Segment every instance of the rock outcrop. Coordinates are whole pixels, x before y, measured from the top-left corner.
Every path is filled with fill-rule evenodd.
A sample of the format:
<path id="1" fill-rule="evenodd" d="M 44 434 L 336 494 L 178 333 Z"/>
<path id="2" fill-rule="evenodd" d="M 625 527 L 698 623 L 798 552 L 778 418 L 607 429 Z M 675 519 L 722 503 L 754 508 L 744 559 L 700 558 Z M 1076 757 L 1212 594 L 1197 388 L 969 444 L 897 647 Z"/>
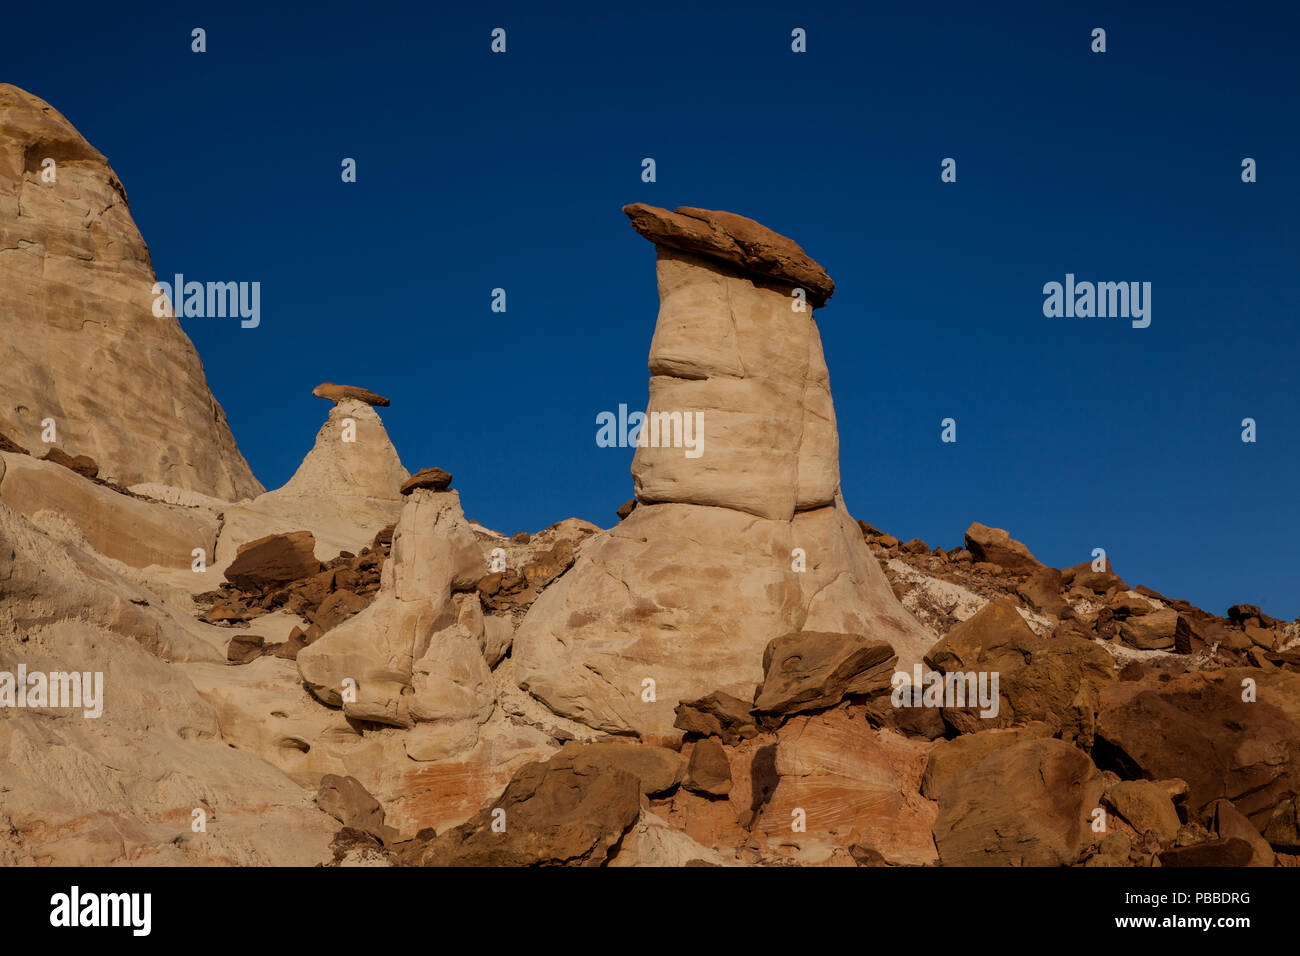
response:
<path id="1" fill-rule="evenodd" d="M 918 661 L 934 638 L 897 603 L 849 514 L 839 493 L 838 440 L 827 371 L 816 323 L 792 289 L 804 288 L 812 305 L 824 302 L 834 285 L 790 240 L 733 214 L 633 206 L 626 210 L 638 230 L 657 244 L 661 308 L 650 352 L 650 401 L 632 469 L 638 505 L 614 528 L 588 542 L 573 568 L 540 596 L 519 627 L 513 650 L 521 685 L 556 713 L 610 733 L 672 738 L 676 704 L 718 690 L 749 700 L 763 678 L 762 653 L 772 639 L 796 631 L 834 632 L 887 643 L 907 668 Z"/>
<path id="2" fill-rule="evenodd" d="M 0 83 L 0 344 L 0 432 L 27 449 L 47 449 L 45 421 L 53 419 L 54 444 L 72 456 L 89 455 L 103 476 L 124 485 L 152 480 L 233 501 L 262 491 L 238 449 L 221 408 L 210 392 L 199 357 L 175 316 L 155 314 L 155 278 L 148 249 L 130 215 L 125 189 L 107 162 L 61 114 L 40 99 L 13 86 Z M 240 329 L 236 319 L 230 334 L 255 334 Z"/>
<path id="3" fill-rule="evenodd" d="M 409 478 L 374 406 L 349 394 L 338 397 L 307 455 L 289 481 L 281 487 L 224 509 L 223 533 L 218 545 L 217 564 L 223 566 L 234 558 L 237 547 L 267 535 L 306 530 L 314 533 L 320 559 L 327 560 L 343 550 L 356 551 L 372 540 L 376 533 L 396 522 L 403 506 L 402 485 Z"/>
<path id="4" fill-rule="evenodd" d="M 1293 866 L 1300 863 L 1300 627 L 1239 603 L 1220 616 L 1121 579 L 1106 560 L 1049 569 L 1005 531 L 975 523 L 951 550 L 896 538 L 850 517 L 839 488 L 837 427 L 817 327 L 805 306 L 824 306 L 835 286 L 793 241 L 733 213 L 627 207 L 635 228 L 658 245 L 661 309 L 650 352 L 650 417 L 632 463 L 635 495 L 608 532 L 577 518 L 509 536 L 468 521 L 446 470 L 405 471 L 377 413 L 389 400 L 365 388 L 324 383 L 313 392 L 334 405 L 303 464 L 285 487 L 253 496 L 217 409 L 205 432 L 192 412 L 210 398 L 179 327 L 131 312 L 149 261 L 106 164 L 51 109 L 0 86 L 0 179 L 0 211 L 16 211 L 0 245 L 0 305 L 49 328 L 50 349 L 105 349 L 86 369 L 11 335 L 0 395 L 14 382 L 17 404 L 0 415 L 0 865 L 329 865 Z M 121 469 L 141 433 L 103 441 L 48 447 L 29 427 L 25 387 L 113 421 L 122 389 L 146 398 L 145 433 L 157 440 L 153 395 L 121 349 L 164 349 L 161 379 L 182 420 L 134 474 Z M 953 696 L 896 698 L 890 678 L 927 666 Z M 43 156 L 58 160 L 58 183 L 40 179 Z"/>

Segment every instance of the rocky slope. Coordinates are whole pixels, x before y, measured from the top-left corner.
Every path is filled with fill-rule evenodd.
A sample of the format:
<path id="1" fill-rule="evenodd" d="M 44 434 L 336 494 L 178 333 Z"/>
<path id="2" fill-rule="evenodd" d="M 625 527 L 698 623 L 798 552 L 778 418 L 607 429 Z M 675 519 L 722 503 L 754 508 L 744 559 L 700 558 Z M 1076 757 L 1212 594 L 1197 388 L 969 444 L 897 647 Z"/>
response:
<path id="1" fill-rule="evenodd" d="M 701 455 L 669 440 L 636 448 L 631 500 L 608 530 L 574 519 L 509 537 L 469 521 L 451 473 L 404 467 L 379 417 L 388 400 L 367 389 L 325 382 L 313 393 L 332 405 L 301 468 L 283 488 L 261 493 L 222 426 L 171 427 L 177 465 L 90 440 L 50 456 L 15 417 L 0 422 L 0 863 L 15 864 L 1102 866 L 1295 865 L 1300 844 L 1300 627 L 1241 604 L 1221 616 L 1125 581 L 1107 564 L 1048 569 L 1007 532 L 974 523 L 950 550 L 897 539 L 851 517 L 839 489 L 838 442 L 830 386 L 813 312 L 832 297 L 831 278 L 791 240 L 736 214 L 627 206 L 633 227 L 656 245 L 661 307 L 650 351 L 650 413 L 703 421 Z M 117 313 L 114 285 L 151 279 L 139 237 L 136 255 L 98 260 L 99 284 L 63 288 L 71 265 L 29 272 L 35 299 L 68 295 L 54 324 Z M 4 87 L 4 155 L 82 139 L 39 101 Z M 174 321 L 151 332 L 179 373 L 156 391 L 179 406 L 208 395 L 196 358 Z M 40 343 L 14 333 L 28 379 L 66 403 L 92 390 L 82 371 L 38 356 Z M 16 174 L 23 203 L 0 228 L 50 236 L 66 209 L 28 194 L 47 187 L 25 160 Z M 73 672 L 103 694 L 74 708 L 43 677 Z M 99 154 L 70 154 L 68 188 L 109 176 Z M 129 362 L 111 388 L 133 388 Z M 19 242 L 0 258 L 38 254 Z M 113 228 L 134 232 L 122 208 Z"/>

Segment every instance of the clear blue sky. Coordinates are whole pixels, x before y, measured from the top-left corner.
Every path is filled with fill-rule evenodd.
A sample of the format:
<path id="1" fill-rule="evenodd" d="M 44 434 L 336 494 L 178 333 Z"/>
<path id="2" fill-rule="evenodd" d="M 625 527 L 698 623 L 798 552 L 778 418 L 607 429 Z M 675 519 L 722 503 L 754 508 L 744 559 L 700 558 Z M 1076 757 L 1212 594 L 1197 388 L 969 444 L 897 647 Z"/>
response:
<path id="1" fill-rule="evenodd" d="M 833 302 L 818 313 L 839 421 L 843 491 L 851 512 L 894 534 L 952 547 L 972 520 L 1007 528 L 1047 563 L 1066 567 L 1105 546 L 1122 576 L 1221 613 L 1232 602 L 1258 603 L 1275 616 L 1300 616 L 1297 357 L 1300 14 L 1293 3 L 1041 4 L 727 4 L 655 3 L 635 5 L 321 3 L 310 14 L 275 4 L 14 4 L 6 13 L 5 79 L 49 100 L 107 156 L 124 183 L 160 277 L 262 282 L 262 326 L 215 319 L 184 320 L 245 455 L 267 488 L 284 483 L 308 449 L 329 407 L 309 392 L 321 380 L 361 384 L 393 398 L 383 417 L 406 466 L 450 469 L 470 517 L 510 534 L 577 515 L 607 526 L 631 492 L 630 449 L 596 447 L 596 414 L 646 402 L 646 357 L 657 310 L 653 248 L 630 229 L 619 208 L 631 201 L 735 210 L 796 239 L 838 282 Z M 1121 319 L 1044 318 L 1042 285 L 1070 272 L 1082 279 L 1152 282 L 1152 326 L 1138 331 Z M 958 443 L 939 442 L 941 418 L 957 419 Z M 792 28 L 807 29 L 808 53 L 789 52 Z M 358 159 L 358 183 L 340 182 L 342 158 Z M 940 183 L 942 158 L 958 160 L 958 183 Z M 507 54 L 489 52 L 492 28 L 507 29 Z M 207 53 L 189 52 L 194 26 L 207 29 Z M 1107 53 L 1090 53 L 1092 28 L 1107 29 Z M 507 289 L 508 312 L 489 311 L 492 288 Z M 1240 182 L 1245 156 L 1258 160 L 1258 183 Z M 1242 418 L 1257 419 L 1258 443 L 1241 442 Z M 645 156 L 656 158 L 658 182 L 640 182 Z"/>

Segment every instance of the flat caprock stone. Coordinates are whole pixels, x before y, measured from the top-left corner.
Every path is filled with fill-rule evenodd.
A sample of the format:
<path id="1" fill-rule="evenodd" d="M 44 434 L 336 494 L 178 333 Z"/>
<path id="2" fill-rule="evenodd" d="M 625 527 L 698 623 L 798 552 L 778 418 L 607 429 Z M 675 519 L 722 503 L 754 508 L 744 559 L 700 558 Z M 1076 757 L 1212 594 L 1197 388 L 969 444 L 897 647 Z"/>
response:
<path id="1" fill-rule="evenodd" d="M 361 387 L 338 384 L 327 382 L 321 384 L 314 388 L 312 394 L 316 397 L 329 400 L 336 404 L 347 399 L 352 399 L 361 401 L 372 406 L 386 407 L 390 405 L 389 399 Z"/>
<path id="2" fill-rule="evenodd" d="M 833 293 L 835 284 L 823 267 L 807 256 L 798 244 L 751 219 L 728 212 L 681 206 L 673 211 L 636 202 L 622 208 L 637 232 L 656 244 L 722 262 L 744 272 L 778 284 L 804 289 L 809 303 L 815 307 L 824 306 Z"/>

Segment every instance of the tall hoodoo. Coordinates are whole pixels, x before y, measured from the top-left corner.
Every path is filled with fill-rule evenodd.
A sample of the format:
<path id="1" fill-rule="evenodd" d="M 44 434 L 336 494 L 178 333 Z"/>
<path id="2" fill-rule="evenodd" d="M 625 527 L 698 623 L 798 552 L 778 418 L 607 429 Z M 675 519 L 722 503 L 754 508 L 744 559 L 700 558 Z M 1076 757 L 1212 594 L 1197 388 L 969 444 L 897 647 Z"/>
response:
<path id="1" fill-rule="evenodd" d="M 671 212 L 639 204 L 624 208 L 635 229 L 657 245 L 660 312 L 650 351 L 649 440 L 637 448 L 632 469 L 639 505 L 624 522 L 588 543 L 574 568 L 541 596 L 520 626 L 514 649 L 521 685 L 556 712 L 608 732 L 672 738 L 675 704 L 719 689 L 749 700 L 762 678 L 763 651 L 772 639 L 792 631 L 818 630 L 889 642 L 905 666 L 919 661 L 934 637 L 900 606 L 842 501 L 839 487 L 838 440 L 827 369 L 811 307 L 825 303 L 835 288 L 828 275 L 792 241 L 743 216 L 684 207 Z M 694 422 L 693 450 L 674 440 L 677 422 Z"/>
<path id="2" fill-rule="evenodd" d="M 101 476 L 125 485 L 154 481 L 232 501 L 262 491 L 236 445 L 222 410 L 210 392 L 198 354 L 173 315 L 154 315 L 154 275 L 149 252 L 129 212 L 125 189 L 107 162 L 62 115 L 40 99 L 13 86 L 0 83 L 0 432 L 27 448 L 45 448 L 43 420 L 54 419 L 57 446 L 72 454 L 89 454 L 100 466 Z"/>

